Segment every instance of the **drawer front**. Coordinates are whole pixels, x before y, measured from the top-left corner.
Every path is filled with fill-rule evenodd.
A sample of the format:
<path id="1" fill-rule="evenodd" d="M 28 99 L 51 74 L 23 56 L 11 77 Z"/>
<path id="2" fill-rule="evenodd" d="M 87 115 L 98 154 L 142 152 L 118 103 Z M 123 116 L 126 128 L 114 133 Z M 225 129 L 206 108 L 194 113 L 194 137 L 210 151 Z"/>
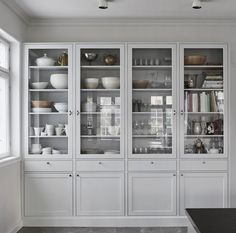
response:
<path id="1" fill-rule="evenodd" d="M 25 171 L 32 172 L 36 171 L 39 172 L 57 172 L 72 171 L 72 162 L 70 161 L 25 161 L 24 165 Z"/>
<path id="2" fill-rule="evenodd" d="M 77 171 L 113 171 L 124 171 L 124 163 L 125 162 L 116 160 L 111 161 L 103 160 L 97 160 L 95 161 L 77 161 L 76 166 Z"/>
<path id="3" fill-rule="evenodd" d="M 128 170 L 131 171 L 163 171 L 168 170 L 168 171 L 172 170 L 176 170 L 176 161 L 170 161 L 152 160 L 140 160 L 138 161 L 129 161 L 128 164 Z"/>
<path id="4" fill-rule="evenodd" d="M 202 171 L 203 170 L 208 170 L 212 171 L 219 170 L 227 170 L 227 161 L 221 161 L 203 160 L 199 160 L 197 161 L 181 161 L 180 164 L 180 170 L 185 171 L 198 170 Z"/>

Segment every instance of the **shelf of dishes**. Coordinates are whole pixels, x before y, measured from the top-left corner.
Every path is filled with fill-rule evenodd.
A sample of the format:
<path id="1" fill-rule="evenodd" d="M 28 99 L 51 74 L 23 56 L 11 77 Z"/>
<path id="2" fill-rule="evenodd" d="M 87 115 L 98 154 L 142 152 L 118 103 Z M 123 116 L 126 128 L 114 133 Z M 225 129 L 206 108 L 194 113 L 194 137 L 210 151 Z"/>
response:
<path id="1" fill-rule="evenodd" d="M 95 89 L 101 90 L 105 89 L 103 90 L 119 89 L 120 87 L 120 78 L 118 77 L 103 77 L 99 78 L 86 78 L 82 80 L 82 86 L 86 89 L 82 89 L 84 90 L 88 89 L 93 90 L 97 90 Z"/>
<path id="2" fill-rule="evenodd" d="M 68 124 L 56 124 L 58 125 L 50 124 L 46 124 L 45 126 L 41 127 L 30 127 L 29 136 L 30 138 L 45 137 L 57 138 L 58 137 L 68 137 Z"/>
<path id="3" fill-rule="evenodd" d="M 140 67 L 144 68 L 149 67 L 155 68 L 156 67 L 171 68 L 171 61 L 172 63 L 171 57 L 166 57 L 160 58 L 154 57 L 150 57 L 150 55 L 149 55 L 145 58 L 133 58 L 133 67 Z"/>
<path id="4" fill-rule="evenodd" d="M 32 143 L 29 151 L 30 154 L 39 155 L 67 155 L 68 153 L 68 151 L 67 150 L 59 149 L 56 147 L 48 146 L 44 146 L 40 143 Z"/>
<path id="5" fill-rule="evenodd" d="M 68 104 L 65 102 L 54 103 L 50 101 L 42 100 L 34 100 L 32 101 L 31 102 L 31 107 L 32 113 L 54 113 L 52 112 L 58 113 L 62 113 L 64 114 L 68 112 Z"/>
<path id="6" fill-rule="evenodd" d="M 152 79 L 150 80 L 133 80 L 132 82 L 133 86 L 133 90 L 136 89 L 141 90 L 145 89 L 158 90 L 158 89 L 165 90 L 172 90 L 171 88 L 172 84 L 172 80 L 170 76 L 166 76 L 165 79 L 165 80 Z"/>

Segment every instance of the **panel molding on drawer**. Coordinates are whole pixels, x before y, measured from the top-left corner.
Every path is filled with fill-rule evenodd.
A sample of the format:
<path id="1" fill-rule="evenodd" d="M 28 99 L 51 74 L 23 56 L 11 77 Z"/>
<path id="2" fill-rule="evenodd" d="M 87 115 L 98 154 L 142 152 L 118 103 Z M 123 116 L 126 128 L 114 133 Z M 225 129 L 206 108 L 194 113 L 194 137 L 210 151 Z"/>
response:
<path id="1" fill-rule="evenodd" d="M 176 170 L 176 161 L 171 161 L 153 160 L 137 160 L 135 161 L 128 161 L 128 170 L 131 171 L 171 171 Z"/>
<path id="2" fill-rule="evenodd" d="M 124 171 L 124 161 L 116 160 L 109 161 L 107 160 L 86 161 L 83 161 L 81 160 L 76 162 L 76 170 L 79 171 Z"/>
<path id="3" fill-rule="evenodd" d="M 24 166 L 26 172 L 35 172 L 33 171 L 42 172 L 59 172 L 72 171 L 72 161 L 25 161 Z"/>
<path id="4" fill-rule="evenodd" d="M 203 171 L 203 170 L 205 171 L 209 170 L 210 171 L 222 170 L 223 171 L 227 170 L 228 166 L 227 165 L 227 160 L 222 160 L 218 161 L 214 160 L 200 160 L 194 161 L 190 160 L 186 160 L 184 161 L 180 161 L 180 170 L 185 171 L 189 171 L 193 170 L 198 171 L 196 170 Z"/>

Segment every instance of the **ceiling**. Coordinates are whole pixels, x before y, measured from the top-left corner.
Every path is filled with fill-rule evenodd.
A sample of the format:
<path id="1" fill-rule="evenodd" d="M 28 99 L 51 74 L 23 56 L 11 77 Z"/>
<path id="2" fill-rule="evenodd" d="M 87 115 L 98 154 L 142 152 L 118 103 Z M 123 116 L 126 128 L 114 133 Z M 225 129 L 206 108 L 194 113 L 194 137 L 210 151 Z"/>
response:
<path id="1" fill-rule="evenodd" d="M 104 10 L 98 9 L 98 5 L 97 0 L 0 0 L 3 1 L 13 10 L 19 15 L 26 20 L 39 19 L 75 19 L 98 18 L 105 19 L 109 18 L 128 19 L 147 18 L 154 19 L 207 19 L 211 20 L 222 19 L 236 19 L 236 0 L 202 0 L 202 4 L 203 8 L 200 10 L 195 10 L 191 8 L 192 0 L 110 0 L 108 9 Z"/>

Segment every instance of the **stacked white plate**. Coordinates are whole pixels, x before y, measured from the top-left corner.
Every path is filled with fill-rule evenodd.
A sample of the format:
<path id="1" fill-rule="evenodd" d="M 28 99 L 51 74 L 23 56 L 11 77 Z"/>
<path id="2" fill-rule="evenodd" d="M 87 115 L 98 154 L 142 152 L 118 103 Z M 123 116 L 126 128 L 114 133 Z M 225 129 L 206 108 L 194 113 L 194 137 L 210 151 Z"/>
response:
<path id="1" fill-rule="evenodd" d="M 52 112 L 52 109 L 50 108 L 32 108 L 32 112 L 37 113 L 43 113 L 48 112 Z"/>

